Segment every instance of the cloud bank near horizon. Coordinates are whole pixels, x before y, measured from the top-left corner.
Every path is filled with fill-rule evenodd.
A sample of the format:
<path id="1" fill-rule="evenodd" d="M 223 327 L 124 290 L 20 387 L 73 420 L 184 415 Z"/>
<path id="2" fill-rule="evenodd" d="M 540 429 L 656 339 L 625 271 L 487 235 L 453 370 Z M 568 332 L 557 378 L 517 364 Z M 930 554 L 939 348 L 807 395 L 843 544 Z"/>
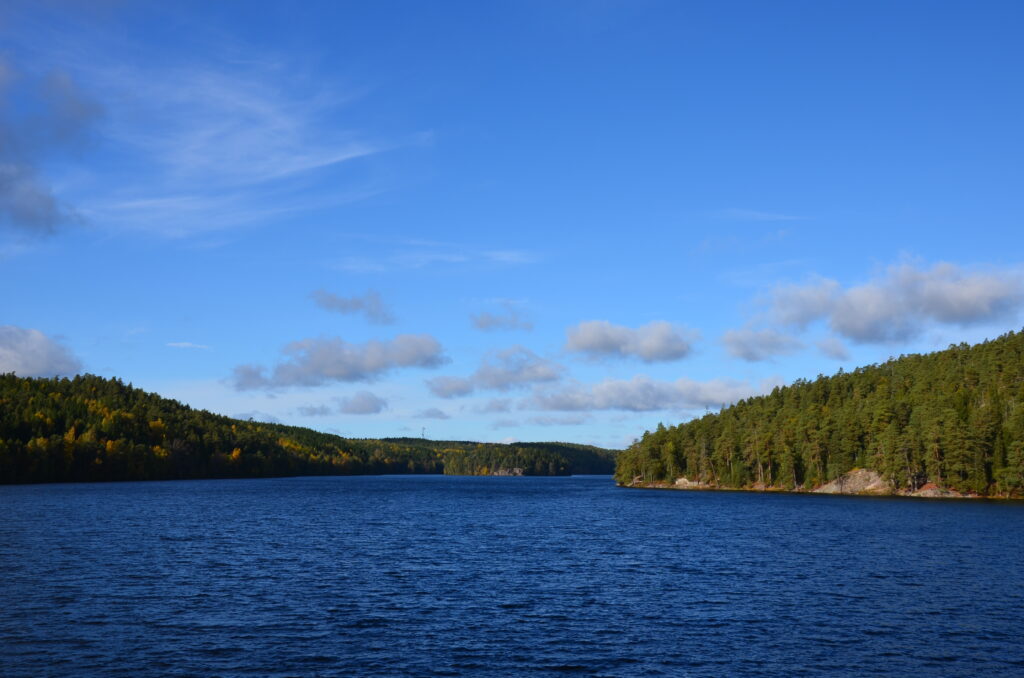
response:
<path id="1" fill-rule="evenodd" d="M 659 381 L 643 375 L 638 375 L 628 380 L 608 379 L 595 384 L 572 384 L 561 388 L 545 391 L 537 391 L 520 403 L 520 408 L 557 411 L 584 411 L 617 410 L 636 412 L 646 412 L 662 410 L 690 410 L 721 407 L 752 396 L 764 394 L 782 383 L 778 378 L 769 379 L 757 386 L 747 382 L 724 379 L 716 379 L 702 382 L 684 378 L 673 381 Z"/>

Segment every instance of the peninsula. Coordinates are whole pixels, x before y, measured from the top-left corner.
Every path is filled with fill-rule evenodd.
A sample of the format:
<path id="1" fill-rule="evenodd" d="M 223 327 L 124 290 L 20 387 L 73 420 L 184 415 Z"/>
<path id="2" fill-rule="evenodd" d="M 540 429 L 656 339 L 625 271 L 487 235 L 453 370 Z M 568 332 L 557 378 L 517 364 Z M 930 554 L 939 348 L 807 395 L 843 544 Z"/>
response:
<path id="1" fill-rule="evenodd" d="M 974 346 L 961 344 L 930 354 L 900 356 L 883 363 L 774 389 L 770 394 L 743 400 L 718 412 L 672 427 L 659 425 L 618 456 L 615 478 L 620 486 L 689 489 L 734 489 L 943 496 L 1018 497 L 1024 494 L 1024 332 L 1010 333 Z"/>

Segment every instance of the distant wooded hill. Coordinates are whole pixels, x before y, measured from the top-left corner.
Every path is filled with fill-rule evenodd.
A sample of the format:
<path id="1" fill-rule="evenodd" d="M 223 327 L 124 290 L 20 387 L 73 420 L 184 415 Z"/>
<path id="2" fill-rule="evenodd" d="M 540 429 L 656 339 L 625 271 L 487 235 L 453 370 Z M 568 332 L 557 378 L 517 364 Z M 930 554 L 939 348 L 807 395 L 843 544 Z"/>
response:
<path id="1" fill-rule="evenodd" d="M 775 389 L 770 395 L 747 399 L 716 413 L 670 428 L 659 426 L 617 457 L 616 479 L 620 484 L 672 481 L 680 477 L 722 488 L 811 489 L 858 467 L 878 471 L 898 489 L 915 489 L 929 482 L 958 491 L 986 495 L 1019 495 L 1024 493 L 1024 333 L 1011 333 L 975 346 L 964 344 L 926 355 L 908 355 L 880 364 Z"/>
<path id="2" fill-rule="evenodd" d="M 510 474 L 527 475 L 610 474 L 614 468 L 614 451 L 565 443 L 533 443 L 501 444 L 433 441 L 413 438 L 349 439 L 300 427 L 239 420 L 196 409 L 111 379 L 88 375 L 66 378 L 20 378 L 12 374 L 0 375 L 0 482 L 7 483 L 370 474 L 439 473 L 467 475 Z"/>

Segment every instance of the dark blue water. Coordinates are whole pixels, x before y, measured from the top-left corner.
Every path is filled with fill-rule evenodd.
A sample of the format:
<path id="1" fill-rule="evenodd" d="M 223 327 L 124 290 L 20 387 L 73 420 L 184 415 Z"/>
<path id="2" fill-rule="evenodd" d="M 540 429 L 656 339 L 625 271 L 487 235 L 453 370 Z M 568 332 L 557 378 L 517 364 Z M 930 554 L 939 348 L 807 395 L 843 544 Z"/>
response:
<path id="1" fill-rule="evenodd" d="M 0 487 L 0 674 L 7 676 L 167 675 L 272 676 L 428 675 L 761 676 L 837 675 L 1024 676 L 1024 504 L 876 499 L 742 493 L 666 492 L 616 489 L 607 477 L 501 478 L 404 476 Z"/>

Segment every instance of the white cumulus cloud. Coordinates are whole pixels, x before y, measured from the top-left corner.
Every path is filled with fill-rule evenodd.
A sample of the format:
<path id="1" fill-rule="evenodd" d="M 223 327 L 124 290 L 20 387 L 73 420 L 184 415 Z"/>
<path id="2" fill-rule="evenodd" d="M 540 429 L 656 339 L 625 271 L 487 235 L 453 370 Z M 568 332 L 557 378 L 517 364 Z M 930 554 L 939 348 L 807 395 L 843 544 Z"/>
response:
<path id="1" fill-rule="evenodd" d="M 342 399 L 340 407 L 340 411 L 345 414 L 376 414 L 387 408 L 387 401 L 368 391 L 360 391 L 350 397 Z"/>
<path id="2" fill-rule="evenodd" d="M 479 368 L 469 378 L 444 376 L 431 379 L 426 382 L 431 392 L 440 397 L 449 398 L 467 395 L 478 389 L 506 391 L 515 388 L 537 383 L 550 382 L 560 379 L 566 369 L 560 365 L 541 357 L 529 349 L 519 344 L 508 349 L 498 351 L 483 359 Z"/>
<path id="3" fill-rule="evenodd" d="M 754 362 L 767 360 L 775 356 L 795 352 L 803 346 L 798 340 L 771 329 L 756 330 L 748 328 L 736 330 L 730 330 L 724 333 L 722 341 L 729 354 L 750 362 Z"/>
<path id="4" fill-rule="evenodd" d="M 804 328 L 815 320 L 824 319 L 835 333 L 855 343 L 892 343 L 913 339 L 931 325 L 973 326 L 1016 316 L 1024 305 L 1024 283 L 1019 273 L 1006 270 L 968 271 L 952 263 L 939 263 L 928 269 L 906 264 L 892 266 L 881 276 L 864 284 L 843 288 L 835 280 L 819 279 L 806 284 L 780 287 L 773 293 L 772 308 L 774 318 L 785 324 Z"/>
<path id="5" fill-rule="evenodd" d="M 480 388 L 503 390 L 534 383 L 554 381 L 560 378 L 564 371 L 563 367 L 549 360 L 542 358 L 527 348 L 518 345 L 494 354 L 492 358 L 485 359 L 473 377 L 474 383 Z"/>
<path id="6" fill-rule="evenodd" d="M 619 410 L 639 412 L 662 410 L 684 410 L 727 405 L 741 399 L 760 394 L 777 384 L 770 382 L 756 387 L 748 383 L 721 379 L 700 382 L 684 378 L 674 381 L 658 381 L 642 375 L 638 375 L 629 380 L 610 379 L 594 384 L 573 384 L 559 389 L 536 392 L 521 403 L 522 408 L 556 411 L 578 411 Z"/>
<path id="7" fill-rule="evenodd" d="M 686 357 L 691 352 L 693 333 L 683 328 L 664 321 L 655 321 L 637 328 L 615 325 L 607 321 L 586 321 L 568 329 L 566 347 L 568 351 L 582 353 L 592 358 L 623 357 L 637 357 L 646 363 L 677 360 Z"/>
<path id="8" fill-rule="evenodd" d="M 38 330 L 7 325 L 0 327 L 0 373 L 12 372 L 21 377 L 45 377 L 78 373 L 81 368 L 81 362 L 67 348 L 57 341 L 48 337 Z"/>
<path id="9" fill-rule="evenodd" d="M 805 285 L 786 285 L 776 288 L 773 294 L 773 309 L 776 319 L 784 324 L 798 327 L 802 329 L 812 322 L 829 314 L 839 294 L 840 286 L 835 280 L 819 278 Z"/>
<path id="10" fill-rule="evenodd" d="M 399 335 L 389 341 L 370 341 L 363 344 L 353 344 L 338 338 L 305 339 L 289 343 L 283 349 L 286 359 L 271 370 L 268 377 L 264 366 L 240 365 L 234 369 L 231 381 L 237 390 L 266 389 L 295 386 L 317 386 L 332 382 L 346 382 L 369 381 L 396 368 L 409 367 L 432 368 L 448 362 L 440 343 L 429 334 Z"/>
<path id="11" fill-rule="evenodd" d="M 447 376 L 439 376 L 426 381 L 427 386 L 433 394 L 443 398 L 450 398 L 468 395 L 475 390 L 475 386 L 472 380 L 467 378 Z"/>

